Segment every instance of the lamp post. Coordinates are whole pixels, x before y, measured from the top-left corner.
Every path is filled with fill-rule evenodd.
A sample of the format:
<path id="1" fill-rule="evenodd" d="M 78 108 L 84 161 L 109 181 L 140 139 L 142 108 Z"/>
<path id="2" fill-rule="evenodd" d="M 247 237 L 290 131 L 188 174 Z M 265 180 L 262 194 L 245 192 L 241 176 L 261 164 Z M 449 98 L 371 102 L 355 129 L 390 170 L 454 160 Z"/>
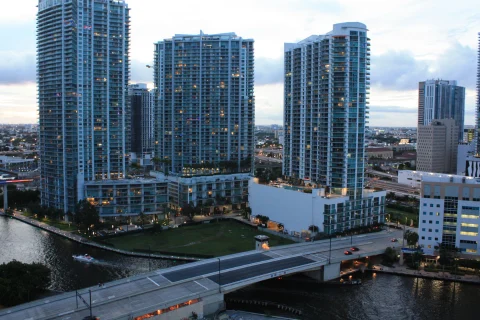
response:
<path id="1" fill-rule="evenodd" d="M 221 293 L 221 262 L 220 258 L 216 258 L 218 261 L 218 279 L 219 289 L 219 293 Z"/>
<path id="2" fill-rule="evenodd" d="M 330 242 L 329 247 L 329 263 L 330 265 L 331 255 L 331 249 L 332 237 L 333 236 L 329 235 L 329 241 L 330 239 L 329 244 Z"/>

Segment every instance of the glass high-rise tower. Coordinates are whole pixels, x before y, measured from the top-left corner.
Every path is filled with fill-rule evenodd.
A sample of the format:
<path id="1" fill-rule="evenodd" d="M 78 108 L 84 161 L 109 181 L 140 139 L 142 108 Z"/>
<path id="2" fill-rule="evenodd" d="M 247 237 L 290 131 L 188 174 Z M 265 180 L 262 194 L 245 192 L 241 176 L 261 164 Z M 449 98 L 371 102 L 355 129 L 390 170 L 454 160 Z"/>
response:
<path id="1" fill-rule="evenodd" d="M 477 90 L 476 111 L 476 152 L 477 156 L 480 155 L 480 124 L 480 33 L 478 33 L 478 46 L 477 67 Z"/>
<path id="2" fill-rule="evenodd" d="M 115 180 L 125 177 L 126 165 L 125 158 L 128 143 L 125 136 L 127 108 L 126 100 L 129 77 L 129 9 L 124 0 L 39 0 L 37 19 L 37 69 L 41 187 L 41 202 L 45 205 L 71 211 L 78 200 L 84 198 L 84 184 L 88 181 Z"/>
<path id="3" fill-rule="evenodd" d="M 364 182 L 365 156 L 365 128 L 368 116 L 367 102 L 369 90 L 370 45 L 366 25 L 356 22 L 334 24 L 333 30 L 324 35 L 313 35 L 298 43 L 285 43 L 284 122 L 285 142 L 284 146 L 283 169 L 284 175 L 306 180 L 325 187 L 333 194 L 346 195 L 353 199 L 361 199 Z"/>
<path id="4" fill-rule="evenodd" d="M 457 85 L 457 81 L 453 80 L 426 80 L 428 81 L 419 82 L 419 91 L 418 126 L 426 126 L 431 124 L 433 120 L 454 119 L 458 130 L 458 140 L 463 141 L 465 102 L 465 88 Z"/>
<path id="5" fill-rule="evenodd" d="M 178 35 L 155 44 L 155 88 L 157 95 L 156 156 L 167 162 L 169 172 L 180 175 L 192 175 L 205 173 L 204 169 L 212 173 L 250 172 L 253 159 L 254 125 L 254 40 L 244 39 L 232 33 L 216 34 L 209 35 L 201 33 L 197 35 Z"/>

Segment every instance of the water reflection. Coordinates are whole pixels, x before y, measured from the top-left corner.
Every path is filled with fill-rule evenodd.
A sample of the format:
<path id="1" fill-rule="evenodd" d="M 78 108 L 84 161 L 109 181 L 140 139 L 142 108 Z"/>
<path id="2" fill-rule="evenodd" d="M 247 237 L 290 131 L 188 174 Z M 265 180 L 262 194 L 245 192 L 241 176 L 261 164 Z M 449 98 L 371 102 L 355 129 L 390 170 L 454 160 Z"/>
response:
<path id="1" fill-rule="evenodd" d="M 42 262 L 52 269 L 52 282 L 51 289 L 57 291 L 69 291 L 133 275 L 149 271 L 149 263 L 151 269 L 168 267 L 178 263 L 172 261 L 129 257 L 79 244 L 41 230 L 14 219 L 0 217 L 0 263 L 8 262 L 14 259 L 23 262 Z M 89 254 L 99 260 L 99 263 L 88 264 L 73 260 L 72 255 L 85 254 Z"/>

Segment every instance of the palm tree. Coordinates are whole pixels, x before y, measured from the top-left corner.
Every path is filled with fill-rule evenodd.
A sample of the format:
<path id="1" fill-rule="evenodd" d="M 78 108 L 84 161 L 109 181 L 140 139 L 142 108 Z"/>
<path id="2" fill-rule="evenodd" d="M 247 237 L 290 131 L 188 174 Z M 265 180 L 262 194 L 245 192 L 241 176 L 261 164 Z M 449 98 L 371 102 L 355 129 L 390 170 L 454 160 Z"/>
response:
<path id="1" fill-rule="evenodd" d="M 139 213 L 138 218 L 140 219 L 142 227 L 143 228 L 146 218 L 146 216 L 143 211 Z"/>

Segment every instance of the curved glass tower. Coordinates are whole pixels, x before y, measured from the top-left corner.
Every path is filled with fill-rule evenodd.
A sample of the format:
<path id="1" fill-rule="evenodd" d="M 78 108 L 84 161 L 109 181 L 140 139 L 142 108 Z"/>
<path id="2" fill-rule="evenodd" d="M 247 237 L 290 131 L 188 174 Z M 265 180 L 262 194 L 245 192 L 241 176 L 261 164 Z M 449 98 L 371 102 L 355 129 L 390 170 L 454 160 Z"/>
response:
<path id="1" fill-rule="evenodd" d="M 126 150 L 125 132 L 126 112 L 126 93 L 129 77 L 129 9 L 124 0 L 39 0 L 37 19 L 37 69 L 41 187 L 41 199 L 43 205 L 72 211 L 77 201 L 84 198 L 84 181 L 124 178 L 126 168 L 125 158 Z"/>

